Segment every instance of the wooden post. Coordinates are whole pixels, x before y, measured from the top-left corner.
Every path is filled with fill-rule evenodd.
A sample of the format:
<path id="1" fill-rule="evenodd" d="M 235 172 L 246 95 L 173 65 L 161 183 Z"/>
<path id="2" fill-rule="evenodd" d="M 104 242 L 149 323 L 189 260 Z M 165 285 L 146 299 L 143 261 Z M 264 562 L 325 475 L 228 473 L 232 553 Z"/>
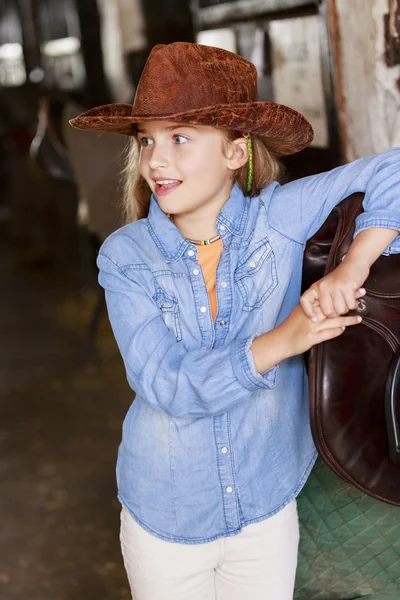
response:
<path id="1" fill-rule="evenodd" d="M 96 0 L 76 0 L 76 4 L 81 32 L 81 46 L 86 72 L 86 80 L 85 101 L 88 106 L 92 106 L 111 103 L 111 94 L 107 84 L 104 70 L 101 39 L 99 13 Z"/>

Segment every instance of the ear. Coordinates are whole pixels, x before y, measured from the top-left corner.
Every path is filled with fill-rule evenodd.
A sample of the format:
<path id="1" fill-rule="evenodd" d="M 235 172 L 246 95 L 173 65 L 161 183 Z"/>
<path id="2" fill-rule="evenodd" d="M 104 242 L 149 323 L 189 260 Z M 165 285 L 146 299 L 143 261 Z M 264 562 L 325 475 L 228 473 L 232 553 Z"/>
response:
<path id="1" fill-rule="evenodd" d="M 227 153 L 228 163 L 228 169 L 234 171 L 240 168 L 245 164 L 246 164 L 249 158 L 248 145 L 247 139 L 243 137 L 240 137 L 229 143 L 229 148 Z"/>

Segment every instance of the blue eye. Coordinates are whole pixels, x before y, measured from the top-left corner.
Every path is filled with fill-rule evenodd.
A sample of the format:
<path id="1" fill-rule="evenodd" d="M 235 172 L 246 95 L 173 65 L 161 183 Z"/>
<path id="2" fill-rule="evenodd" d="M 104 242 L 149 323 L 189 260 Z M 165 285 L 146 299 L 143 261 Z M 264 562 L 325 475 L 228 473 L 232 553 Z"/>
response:
<path id="1" fill-rule="evenodd" d="M 139 139 L 139 144 L 142 146 L 147 146 L 151 144 L 152 144 L 152 140 L 149 139 L 151 138 L 143 137 Z"/>
<path id="2" fill-rule="evenodd" d="M 178 146 L 179 145 L 186 143 L 188 141 L 186 137 L 178 134 L 177 133 L 174 137 L 175 141 L 177 141 Z M 176 140 L 184 140 L 182 141 L 178 141 Z"/>

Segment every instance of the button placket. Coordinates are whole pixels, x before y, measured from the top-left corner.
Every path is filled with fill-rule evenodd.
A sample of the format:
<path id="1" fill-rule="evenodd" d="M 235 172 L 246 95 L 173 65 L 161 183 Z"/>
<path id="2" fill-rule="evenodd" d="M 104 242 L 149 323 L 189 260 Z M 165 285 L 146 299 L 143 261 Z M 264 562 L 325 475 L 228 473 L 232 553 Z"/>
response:
<path id="1" fill-rule="evenodd" d="M 238 502 L 234 477 L 232 459 L 230 450 L 229 435 L 229 417 L 226 412 L 225 414 L 214 417 L 214 430 L 215 442 L 218 450 L 217 455 L 217 463 L 220 482 L 224 507 L 224 513 L 227 527 L 233 529 L 240 526 L 240 521 L 238 511 Z"/>
<path id="2" fill-rule="evenodd" d="M 214 347 L 219 347 L 223 345 L 229 330 L 228 325 L 232 308 L 232 300 L 233 293 L 231 283 L 230 264 L 231 260 L 230 256 L 230 252 L 222 251 L 216 274 L 216 289 L 218 310 L 217 317 L 214 324 L 215 336 Z M 221 224 L 218 229 L 220 230 L 223 226 L 226 230 L 226 226 Z M 224 246 L 223 249 L 228 248 L 228 246 Z"/>
<path id="3" fill-rule="evenodd" d="M 214 333 L 211 317 L 208 294 L 201 268 L 198 262 L 198 258 L 193 247 L 186 251 L 185 259 L 188 266 L 188 271 L 194 297 L 195 310 L 201 335 L 201 348 L 207 349 L 213 347 Z"/>

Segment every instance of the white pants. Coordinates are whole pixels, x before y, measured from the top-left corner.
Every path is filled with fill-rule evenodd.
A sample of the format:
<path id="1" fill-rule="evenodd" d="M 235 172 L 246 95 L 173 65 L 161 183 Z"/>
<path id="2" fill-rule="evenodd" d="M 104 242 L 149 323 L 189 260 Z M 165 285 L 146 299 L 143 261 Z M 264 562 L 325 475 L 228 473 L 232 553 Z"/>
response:
<path id="1" fill-rule="evenodd" d="M 150 534 L 135 522 L 125 507 L 121 512 L 121 545 L 124 562 L 134 600 L 292 600 L 298 551 L 299 531 L 296 500 L 272 517 L 256 524 L 248 525 L 237 535 L 206 543 L 191 545 L 164 541 Z"/>

